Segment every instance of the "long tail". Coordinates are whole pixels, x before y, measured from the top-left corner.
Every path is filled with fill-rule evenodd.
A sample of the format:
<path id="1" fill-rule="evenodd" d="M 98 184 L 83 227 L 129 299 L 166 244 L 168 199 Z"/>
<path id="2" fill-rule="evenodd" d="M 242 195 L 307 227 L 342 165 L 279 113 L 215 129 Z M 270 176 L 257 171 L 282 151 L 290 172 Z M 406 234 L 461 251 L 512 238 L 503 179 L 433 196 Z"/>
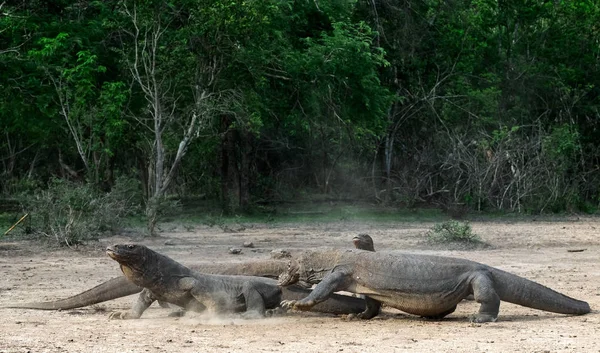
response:
<path id="1" fill-rule="evenodd" d="M 555 291 L 540 284 L 501 270 L 493 269 L 492 274 L 496 285 L 496 290 L 501 300 L 528 307 L 545 311 L 566 314 L 580 315 L 588 313 L 592 310 L 587 302 L 575 299 Z"/>
<path id="2" fill-rule="evenodd" d="M 140 292 L 142 289 L 129 281 L 126 277 L 120 276 L 109 280 L 84 292 L 78 294 L 67 298 L 54 301 L 17 304 L 4 306 L 4 308 L 23 308 L 45 310 L 56 310 L 60 309 L 64 310 L 83 307 L 106 301 L 115 299 Z"/>

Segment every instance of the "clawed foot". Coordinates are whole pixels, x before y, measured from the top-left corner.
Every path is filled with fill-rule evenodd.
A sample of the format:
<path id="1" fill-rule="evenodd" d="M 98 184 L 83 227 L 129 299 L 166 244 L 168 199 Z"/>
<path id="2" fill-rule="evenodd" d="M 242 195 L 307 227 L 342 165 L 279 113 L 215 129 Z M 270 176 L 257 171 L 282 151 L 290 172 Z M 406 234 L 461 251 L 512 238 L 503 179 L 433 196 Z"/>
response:
<path id="1" fill-rule="evenodd" d="M 280 303 L 281 308 L 282 308 L 286 310 L 296 310 L 307 311 L 311 309 L 314 305 L 312 302 L 307 302 L 292 300 L 285 300 Z"/>
<path id="2" fill-rule="evenodd" d="M 351 313 L 349 314 L 347 314 L 344 318 L 344 320 L 349 321 L 353 321 L 360 320 L 359 314 Z"/>
<path id="3" fill-rule="evenodd" d="M 488 314 L 476 314 L 470 317 L 470 322 L 473 323 L 479 323 L 496 322 L 497 320 L 497 316 Z"/>
<path id="4" fill-rule="evenodd" d="M 296 300 L 285 300 L 280 303 L 280 307 L 287 311 L 288 310 L 292 310 L 294 309 L 297 302 Z"/>
<path id="5" fill-rule="evenodd" d="M 347 322 L 348 321 L 368 320 L 372 318 L 372 315 L 367 315 L 363 312 L 360 313 L 356 314 L 355 313 L 351 313 L 345 316 L 344 318 Z"/>
<path id="6" fill-rule="evenodd" d="M 129 312 L 122 312 L 116 311 L 118 312 L 112 312 L 109 316 L 109 320 L 121 320 L 136 319 L 139 317 L 135 317 Z"/>

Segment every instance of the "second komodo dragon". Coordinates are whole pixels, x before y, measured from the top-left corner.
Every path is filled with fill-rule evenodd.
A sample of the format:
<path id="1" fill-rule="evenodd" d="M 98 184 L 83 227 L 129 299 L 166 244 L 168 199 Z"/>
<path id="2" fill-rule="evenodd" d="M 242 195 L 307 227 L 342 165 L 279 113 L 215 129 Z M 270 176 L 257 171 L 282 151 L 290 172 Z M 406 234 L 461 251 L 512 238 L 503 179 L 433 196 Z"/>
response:
<path id="1" fill-rule="evenodd" d="M 359 314 L 359 318 L 370 319 L 378 314 L 381 303 L 408 313 L 430 318 L 440 319 L 454 312 L 458 303 L 470 294 L 481 304 L 479 312 L 471 318 L 472 322 L 485 322 L 496 321 L 499 311 L 500 302 L 505 301 L 528 307 L 551 312 L 578 315 L 589 313 L 590 308 L 588 303 L 564 295 L 535 282 L 483 264 L 463 259 L 428 255 L 410 254 L 395 252 L 375 252 L 356 250 L 334 250 L 330 251 L 306 251 L 299 258 L 290 261 L 289 271 L 280 277 L 280 286 L 302 281 L 317 285 L 305 299 L 284 301 L 282 307 L 307 310 L 326 299 L 334 292 L 343 290 L 365 295 L 367 308 L 363 313 Z"/>

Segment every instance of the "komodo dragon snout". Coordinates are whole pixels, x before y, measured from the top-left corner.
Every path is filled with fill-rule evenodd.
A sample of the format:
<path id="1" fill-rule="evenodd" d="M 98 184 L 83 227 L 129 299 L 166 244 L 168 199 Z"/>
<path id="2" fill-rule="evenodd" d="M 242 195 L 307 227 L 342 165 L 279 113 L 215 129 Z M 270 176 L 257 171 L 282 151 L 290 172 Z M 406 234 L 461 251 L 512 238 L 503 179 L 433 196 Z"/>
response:
<path id="1" fill-rule="evenodd" d="M 139 259 L 143 257 L 143 252 L 144 248 L 140 247 L 135 244 L 115 244 L 106 248 L 106 252 L 108 256 L 115 260 L 125 262 L 131 262 L 135 260 Z"/>

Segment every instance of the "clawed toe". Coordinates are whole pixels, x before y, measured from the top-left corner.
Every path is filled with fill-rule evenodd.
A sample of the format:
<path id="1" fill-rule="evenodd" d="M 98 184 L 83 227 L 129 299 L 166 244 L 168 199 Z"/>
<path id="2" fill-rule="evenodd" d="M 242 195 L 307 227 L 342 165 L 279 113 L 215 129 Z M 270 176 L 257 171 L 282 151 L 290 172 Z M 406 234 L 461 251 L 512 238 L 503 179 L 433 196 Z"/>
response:
<path id="1" fill-rule="evenodd" d="M 470 317 L 470 322 L 473 323 L 479 323 L 496 322 L 497 320 L 497 316 L 495 316 L 487 314 L 477 314 Z"/>
<path id="2" fill-rule="evenodd" d="M 280 307 L 286 310 L 290 310 L 293 309 L 297 301 L 295 300 L 285 300 L 280 303 Z"/>
<path id="3" fill-rule="evenodd" d="M 117 320 L 124 319 L 123 314 L 125 313 L 119 312 L 113 312 L 108 316 L 109 320 Z"/>

